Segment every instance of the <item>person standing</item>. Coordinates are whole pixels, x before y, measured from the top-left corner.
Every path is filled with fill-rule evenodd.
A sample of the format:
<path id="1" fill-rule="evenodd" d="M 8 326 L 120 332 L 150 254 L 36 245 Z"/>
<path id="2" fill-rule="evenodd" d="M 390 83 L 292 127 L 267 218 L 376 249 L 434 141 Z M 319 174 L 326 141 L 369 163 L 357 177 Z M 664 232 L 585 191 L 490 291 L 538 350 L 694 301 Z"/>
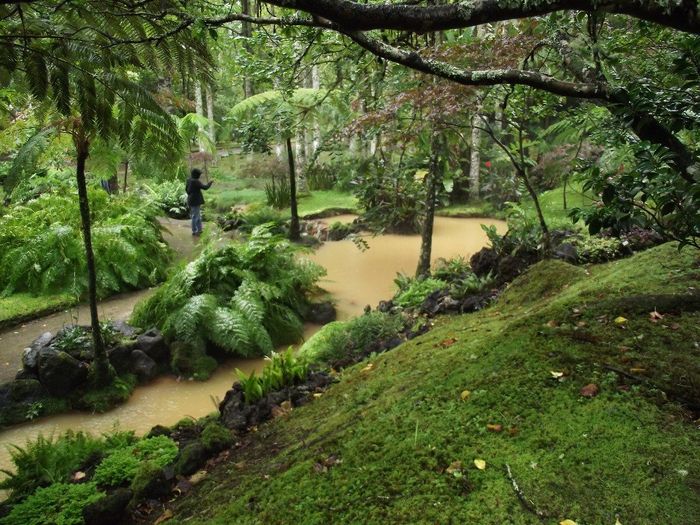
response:
<path id="1" fill-rule="evenodd" d="M 186 190 L 188 197 L 188 205 L 190 209 L 192 226 L 192 236 L 200 236 L 203 230 L 201 214 L 201 207 L 204 203 L 202 190 L 208 190 L 213 183 L 213 180 L 204 185 L 199 179 L 202 173 L 200 169 L 195 168 L 191 170 L 191 175 L 186 184 Z"/>

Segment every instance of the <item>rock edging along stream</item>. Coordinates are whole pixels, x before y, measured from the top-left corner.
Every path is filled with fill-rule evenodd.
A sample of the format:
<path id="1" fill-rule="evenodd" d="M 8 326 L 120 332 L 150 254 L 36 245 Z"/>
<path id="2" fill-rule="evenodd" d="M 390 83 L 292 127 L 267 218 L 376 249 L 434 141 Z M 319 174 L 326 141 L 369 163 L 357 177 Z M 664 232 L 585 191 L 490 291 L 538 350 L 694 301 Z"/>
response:
<path id="1" fill-rule="evenodd" d="M 91 366 L 94 358 L 89 327 L 68 325 L 56 334 L 46 332 L 32 342 L 23 352 L 22 361 L 23 367 L 17 374 L 14 381 L 0 385 L 0 428 L 33 419 L 37 417 L 65 411 L 72 408 L 102 412 L 127 399 L 137 382 L 146 383 L 158 375 L 171 369 L 171 350 L 161 333 L 156 329 L 141 332 L 123 322 L 116 322 L 107 329 L 108 360 L 116 373 L 111 385 L 97 390 L 92 384 Z"/>

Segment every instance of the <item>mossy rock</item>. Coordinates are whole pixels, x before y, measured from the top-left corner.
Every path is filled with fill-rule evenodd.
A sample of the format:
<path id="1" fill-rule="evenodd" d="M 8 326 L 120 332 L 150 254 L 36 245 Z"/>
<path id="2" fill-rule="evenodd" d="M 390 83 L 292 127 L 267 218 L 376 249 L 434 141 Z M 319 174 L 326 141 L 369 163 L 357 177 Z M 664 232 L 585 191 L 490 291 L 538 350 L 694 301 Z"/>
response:
<path id="1" fill-rule="evenodd" d="M 191 377 L 197 380 L 203 381 L 209 379 L 218 366 L 218 362 L 203 351 L 197 349 L 191 345 L 181 342 L 177 342 L 173 344 L 171 349 L 172 353 L 171 366 L 173 371 L 178 374 L 185 377 Z"/>
<path id="2" fill-rule="evenodd" d="M 210 422 L 205 425 L 201 435 L 201 442 L 207 450 L 212 453 L 216 453 L 230 446 L 233 442 L 233 437 L 230 431 L 218 422 Z"/>
<path id="3" fill-rule="evenodd" d="M 199 470 L 206 460 L 208 456 L 207 449 L 201 442 L 195 441 L 181 450 L 178 458 L 175 464 L 175 472 L 181 475 L 188 476 Z"/>
<path id="4" fill-rule="evenodd" d="M 146 461 L 141 463 L 131 483 L 130 488 L 133 493 L 132 501 L 134 502 L 149 498 L 157 498 L 165 496 L 170 492 L 170 484 L 166 479 L 163 469 L 156 463 L 152 461 Z"/>

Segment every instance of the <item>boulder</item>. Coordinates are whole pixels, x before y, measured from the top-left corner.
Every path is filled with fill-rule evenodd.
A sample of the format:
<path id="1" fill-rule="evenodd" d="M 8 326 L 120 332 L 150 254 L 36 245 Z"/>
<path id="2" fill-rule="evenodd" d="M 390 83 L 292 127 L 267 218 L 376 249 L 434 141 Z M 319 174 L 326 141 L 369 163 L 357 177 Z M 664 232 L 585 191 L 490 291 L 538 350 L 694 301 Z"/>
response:
<path id="1" fill-rule="evenodd" d="M 49 392 L 49 393 L 58 397 L 63 397 L 69 394 L 86 380 L 88 373 L 88 366 L 65 352 L 44 348 L 39 352 L 38 363 L 39 379 L 41 383 Z"/>
<path id="2" fill-rule="evenodd" d="M 188 476 L 195 473 L 206 461 L 208 455 L 206 449 L 202 443 L 195 441 L 184 448 L 180 451 L 178 459 L 176 460 L 175 469 L 178 474 Z"/>
<path id="3" fill-rule="evenodd" d="M 307 321 L 311 322 L 311 323 L 324 325 L 336 320 L 337 312 L 331 301 L 324 301 L 326 302 L 316 303 L 311 305 L 307 316 Z"/>
<path id="4" fill-rule="evenodd" d="M 490 248 L 483 248 L 472 256 L 470 260 L 470 266 L 475 275 L 482 277 L 487 275 L 490 273 L 496 273 L 495 271 L 498 265 L 498 256 L 494 249 Z"/>
<path id="5" fill-rule="evenodd" d="M 125 488 L 119 488 L 107 495 L 103 498 L 86 506 L 82 512 L 83 518 L 86 525 L 113 525 L 121 522 L 125 510 L 133 495 L 132 490 Z"/>
<path id="6" fill-rule="evenodd" d="M 170 351 L 160 331 L 153 328 L 138 337 L 136 341 L 138 348 L 154 361 L 158 363 L 167 363 L 170 359 Z"/>
<path id="7" fill-rule="evenodd" d="M 15 376 L 15 380 L 20 380 L 31 379 L 38 380 L 37 370 L 33 369 L 23 368 L 17 372 Z"/>
<path id="8" fill-rule="evenodd" d="M 577 249 L 572 243 L 565 242 L 556 247 L 553 254 L 555 258 L 557 258 L 569 263 L 574 264 L 578 261 L 578 254 Z"/>
<path id="9" fill-rule="evenodd" d="M 132 351 L 131 356 L 131 362 L 130 369 L 137 377 L 139 381 L 143 383 L 148 382 L 155 378 L 157 374 L 157 363 L 141 350 L 137 349 Z"/>
<path id="10" fill-rule="evenodd" d="M 134 342 L 118 346 L 108 350 L 107 353 L 109 361 L 115 370 L 120 375 L 131 371 L 132 357 L 131 355 L 136 347 L 136 343 Z"/>
<path id="11" fill-rule="evenodd" d="M 38 365 L 38 361 L 39 351 L 49 346 L 55 336 L 50 332 L 45 332 L 31 343 L 29 347 L 24 349 L 22 359 L 24 367 L 31 370 L 36 369 Z"/>
<path id="12" fill-rule="evenodd" d="M 123 336 L 127 338 L 131 338 L 135 336 L 138 331 L 136 328 L 129 325 L 123 320 L 120 320 L 112 322 L 112 328 L 118 333 Z"/>

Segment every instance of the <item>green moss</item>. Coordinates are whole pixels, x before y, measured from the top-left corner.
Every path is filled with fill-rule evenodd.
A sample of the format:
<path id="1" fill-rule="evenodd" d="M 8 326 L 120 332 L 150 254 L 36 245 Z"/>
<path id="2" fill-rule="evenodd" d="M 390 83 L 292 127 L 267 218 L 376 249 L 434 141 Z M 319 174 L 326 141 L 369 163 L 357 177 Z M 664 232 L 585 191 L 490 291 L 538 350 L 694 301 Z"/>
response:
<path id="1" fill-rule="evenodd" d="M 335 208 L 350 209 L 357 209 L 358 204 L 356 199 L 352 194 L 333 190 L 318 190 L 300 198 L 298 202 L 298 211 L 300 216 L 313 215 L 320 213 L 327 209 Z"/>
<path id="2" fill-rule="evenodd" d="M 131 482 L 130 487 L 133 493 L 132 501 L 138 501 L 150 495 L 153 490 L 154 483 L 159 483 L 163 473 L 162 467 L 156 462 L 152 461 L 143 461 L 138 467 Z"/>
<path id="3" fill-rule="evenodd" d="M 618 312 L 600 310 L 598 296 L 619 300 L 631 293 L 684 293 L 698 282 L 696 254 L 666 245 L 622 261 L 590 268 L 590 276 L 558 264 L 550 267 L 552 278 L 544 265 L 532 271 L 539 277 L 515 281 L 505 298 L 528 298 L 526 305 L 498 303 L 476 314 L 438 319 L 434 330 L 373 359 L 371 369 L 363 363 L 344 372 L 339 382 L 311 404 L 293 411 L 291 417 L 274 419 L 247 448 L 236 455 L 235 464 L 222 464 L 176 506 L 176 523 L 404 523 L 555 524 L 567 518 L 583 524 L 622 522 L 646 525 L 695 522 L 700 512 L 700 435 L 674 400 L 681 394 L 697 396 L 697 392 L 677 390 L 673 385 L 699 383 L 700 356 L 694 342 L 700 340 L 700 311 L 663 312 L 663 322 L 651 323 L 648 312 L 631 315 L 621 324 L 613 322 Z M 547 516 L 543 521 L 522 505 L 507 475 L 506 465 L 528 499 Z M 641 383 L 611 372 L 610 367 L 626 371 L 635 366 L 645 378 Z M 601 392 L 593 399 L 581 396 L 580 388 L 590 383 L 598 384 Z M 463 465 L 457 476 L 445 470 L 456 460 Z M 475 458 L 487 461 L 483 472 L 472 465 Z M 503 432 L 489 432 L 487 424 L 502 424 Z M 565 374 L 558 380 L 552 371 Z"/>
<path id="4" fill-rule="evenodd" d="M 202 381 L 209 379 L 218 366 L 218 362 L 213 358 L 209 356 L 202 350 L 185 343 L 177 342 L 172 347 L 172 353 L 171 366 L 173 371 L 181 376 L 190 377 Z"/>
<path id="5" fill-rule="evenodd" d="M 136 375 L 131 374 L 126 374 L 122 376 L 115 376 L 112 381 L 108 386 L 96 389 L 91 389 L 85 392 L 80 398 L 77 403 L 79 407 L 93 412 L 102 413 L 114 407 L 127 401 L 131 395 L 137 383 Z"/>
<path id="6" fill-rule="evenodd" d="M 200 438 L 203 445 L 209 452 L 217 452 L 226 448 L 233 443 L 233 438 L 230 430 L 227 429 L 217 422 L 212 421 L 205 425 Z"/>
<path id="7" fill-rule="evenodd" d="M 36 296 L 28 293 L 17 293 L 7 297 L 0 298 L 0 329 L 15 324 L 40 317 L 56 311 L 71 307 L 77 303 L 77 299 L 69 294 L 49 295 L 40 295 Z"/>
<path id="8" fill-rule="evenodd" d="M 140 440 L 132 445 L 112 451 L 98 466 L 95 471 L 94 481 L 102 486 L 117 486 L 131 481 L 145 462 L 150 462 L 161 468 L 174 460 L 178 453 L 177 443 L 165 436 L 157 436 Z"/>

